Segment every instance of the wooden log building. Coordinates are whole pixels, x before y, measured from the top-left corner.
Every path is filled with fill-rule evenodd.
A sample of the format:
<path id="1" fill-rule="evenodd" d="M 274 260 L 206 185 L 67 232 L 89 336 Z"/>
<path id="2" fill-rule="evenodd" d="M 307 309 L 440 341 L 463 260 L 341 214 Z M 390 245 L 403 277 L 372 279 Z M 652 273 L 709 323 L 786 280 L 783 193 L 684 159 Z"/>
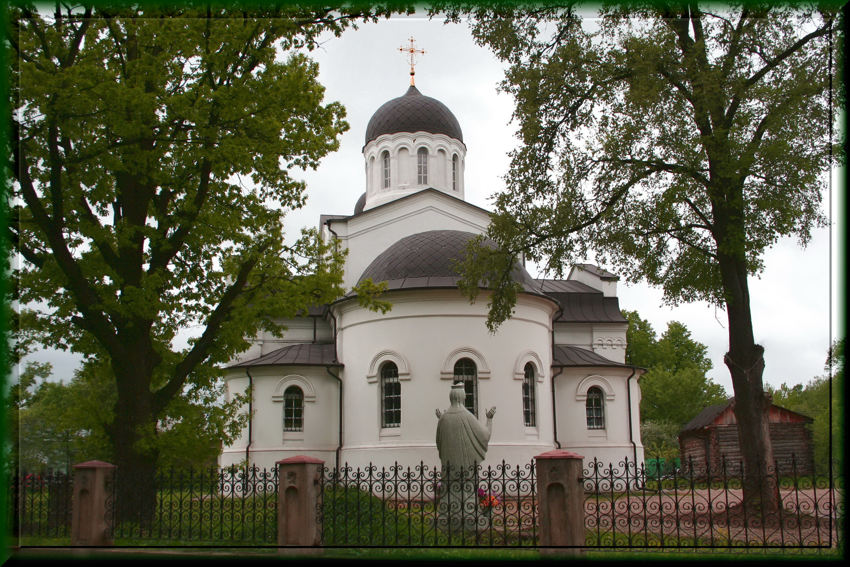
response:
<path id="1" fill-rule="evenodd" d="M 739 445 L 737 422 L 734 412 L 734 397 L 724 404 L 710 405 L 683 427 L 679 434 L 679 442 L 682 465 L 687 471 L 691 465 L 696 473 L 704 473 L 708 464 L 713 477 L 721 473 L 724 460 L 727 474 L 734 475 L 740 474 L 742 457 Z M 772 404 L 769 412 L 770 432 L 774 455 L 780 474 L 809 475 L 813 469 L 813 452 L 810 425 L 814 420 L 806 416 Z"/>

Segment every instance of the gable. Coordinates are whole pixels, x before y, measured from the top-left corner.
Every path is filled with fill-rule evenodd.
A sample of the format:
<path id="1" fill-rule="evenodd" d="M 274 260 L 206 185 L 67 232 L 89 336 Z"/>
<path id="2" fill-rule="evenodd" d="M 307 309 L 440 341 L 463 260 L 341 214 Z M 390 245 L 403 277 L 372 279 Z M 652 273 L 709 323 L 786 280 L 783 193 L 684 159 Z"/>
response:
<path id="1" fill-rule="evenodd" d="M 389 247 L 407 236 L 433 230 L 453 230 L 481 234 L 485 232 L 490 220 L 489 212 L 481 208 L 436 190 L 427 189 L 348 217 L 325 217 L 326 237 L 337 237 L 343 249 L 348 250 L 343 284 L 347 287 L 354 286 L 368 265 Z"/>

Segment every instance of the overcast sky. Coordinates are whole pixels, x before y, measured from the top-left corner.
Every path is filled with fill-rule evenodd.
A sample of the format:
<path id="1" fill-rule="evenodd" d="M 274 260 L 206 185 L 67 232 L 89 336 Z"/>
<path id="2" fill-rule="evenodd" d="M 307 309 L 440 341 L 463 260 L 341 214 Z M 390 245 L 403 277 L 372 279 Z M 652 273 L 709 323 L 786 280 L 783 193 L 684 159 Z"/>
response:
<path id="1" fill-rule="evenodd" d="M 467 148 L 465 176 L 466 201 L 490 210 L 490 196 L 505 189 L 503 178 L 508 168 L 507 152 L 516 144 L 510 119 L 513 107 L 511 97 L 495 88 L 504 75 L 501 63 L 486 49 L 475 44 L 465 24 L 447 25 L 421 17 L 403 17 L 360 26 L 359 30 L 345 32 L 341 38 L 330 38 L 311 55 L 320 63 L 320 80 L 326 87 L 326 101 L 340 101 L 346 108 L 350 130 L 341 137 L 341 150 L 325 158 L 318 171 L 306 173 L 309 199 L 305 209 L 289 214 L 287 224 L 295 233 L 303 226 L 318 226 L 319 214 L 351 214 L 356 201 L 366 188 L 362 150 L 367 122 L 381 104 L 404 94 L 409 82 L 407 58 L 399 51 L 412 35 L 426 54 L 417 57 L 416 86 L 423 94 L 438 99 L 448 106 L 460 123 Z M 809 246 L 803 250 L 793 241 L 783 241 L 766 253 L 766 268 L 759 279 L 751 278 L 750 285 L 756 340 L 765 347 L 765 382 L 771 385 L 804 383 L 823 374 L 830 334 L 829 237 L 827 228 L 816 231 Z M 732 394 L 731 382 L 722 360 L 728 344 L 725 313 L 705 304 L 690 304 L 671 308 L 660 305 L 661 291 L 644 286 L 627 286 L 621 281 L 618 288 L 621 309 L 637 310 L 660 335 L 672 319 L 686 324 L 694 339 L 706 345 L 714 368 L 708 375 Z M 30 358 L 53 361 L 57 378 L 68 379 L 77 361 L 69 355 L 43 351 Z"/>

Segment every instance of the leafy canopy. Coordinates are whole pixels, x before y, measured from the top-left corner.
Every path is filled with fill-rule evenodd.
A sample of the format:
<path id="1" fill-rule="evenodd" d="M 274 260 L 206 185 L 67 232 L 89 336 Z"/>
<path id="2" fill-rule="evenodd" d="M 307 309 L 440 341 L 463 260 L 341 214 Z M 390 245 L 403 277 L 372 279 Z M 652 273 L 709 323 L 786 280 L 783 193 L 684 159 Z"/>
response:
<path id="1" fill-rule="evenodd" d="M 483 7 L 452 2 L 435 5 L 434 12 L 445 10 L 451 20 L 470 13 L 473 36 L 509 65 L 501 89 L 513 95 L 519 147 L 512 152 L 506 190 L 494 197 L 495 213 L 488 235 L 502 247 L 504 254 L 480 254 L 481 261 L 465 266 L 464 288 L 473 297 L 481 279 L 496 289 L 488 324 L 493 329 L 510 316 L 515 288 L 505 276 L 519 253 L 560 278 L 573 263 L 591 259 L 624 275 L 629 282 L 643 281 L 660 287 L 668 304 L 701 300 L 724 307 L 734 292 L 721 275 L 721 258 L 741 276 L 762 270 L 762 252 L 786 235 L 807 243 L 813 228 L 825 222 L 819 208 L 830 157 L 828 90 L 829 40 L 837 8 L 830 4 L 796 6 L 744 3 L 720 6 L 632 3 L 625 7 L 603 5 L 599 19 L 583 21 L 572 1 L 560 5 Z"/>
<path id="2" fill-rule="evenodd" d="M 209 401 L 216 396 L 217 365 L 247 347 L 246 339 L 261 330 L 281 331 L 275 320 L 295 316 L 309 306 L 332 301 L 342 295 L 341 254 L 321 243 L 315 230 L 306 230 L 289 244 L 284 229 L 286 212 L 305 204 L 305 185 L 291 171 L 316 167 L 322 157 L 338 148 L 338 136 L 348 128 L 341 104 L 324 101 L 316 64 L 305 55 L 323 31 L 338 34 L 356 19 L 371 20 L 388 10 L 356 4 L 345 7 L 273 6 L 249 12 L 212 7 L 69 7 L 58 3 L 53 12 L 40 12 L 25 4 L 10 8 L 8 41 L 11 48 L 11 181 L 9 237 L 23 258 L 13 277 L 19 279 L 20 305 L 37 308 L 25 317 L 41 344 L 71 349 L 110 366 L 122 410 L 113 413 L 127 431 L 161 417 L 184 392 Z M 187 349 L 175 346 L 178 330 L 197 330 Z M 368 302 L 378 289 L 367 283 L 357 293 Z"/>

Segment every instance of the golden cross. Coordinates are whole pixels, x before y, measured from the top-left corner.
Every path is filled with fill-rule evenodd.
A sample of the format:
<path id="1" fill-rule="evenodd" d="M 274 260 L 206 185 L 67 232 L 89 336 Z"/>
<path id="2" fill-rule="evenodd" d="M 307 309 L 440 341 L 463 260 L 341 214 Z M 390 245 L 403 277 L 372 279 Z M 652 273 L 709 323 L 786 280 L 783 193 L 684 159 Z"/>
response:
<path id="1" fill-rule="evenodd" d="M 410 45 L 409 47 L 400 47 L 399 50 L 400 52 L 409 54 L 410 72 L 410 85 L 414 87 L 414 78 L 415 72 L 414 68 L 415 64 L 415 54 L 426 54 L 425 50 L 421 49 L 416 49 L 414 46 L 415 39 L 411 36 L 409 39 Z"/>

